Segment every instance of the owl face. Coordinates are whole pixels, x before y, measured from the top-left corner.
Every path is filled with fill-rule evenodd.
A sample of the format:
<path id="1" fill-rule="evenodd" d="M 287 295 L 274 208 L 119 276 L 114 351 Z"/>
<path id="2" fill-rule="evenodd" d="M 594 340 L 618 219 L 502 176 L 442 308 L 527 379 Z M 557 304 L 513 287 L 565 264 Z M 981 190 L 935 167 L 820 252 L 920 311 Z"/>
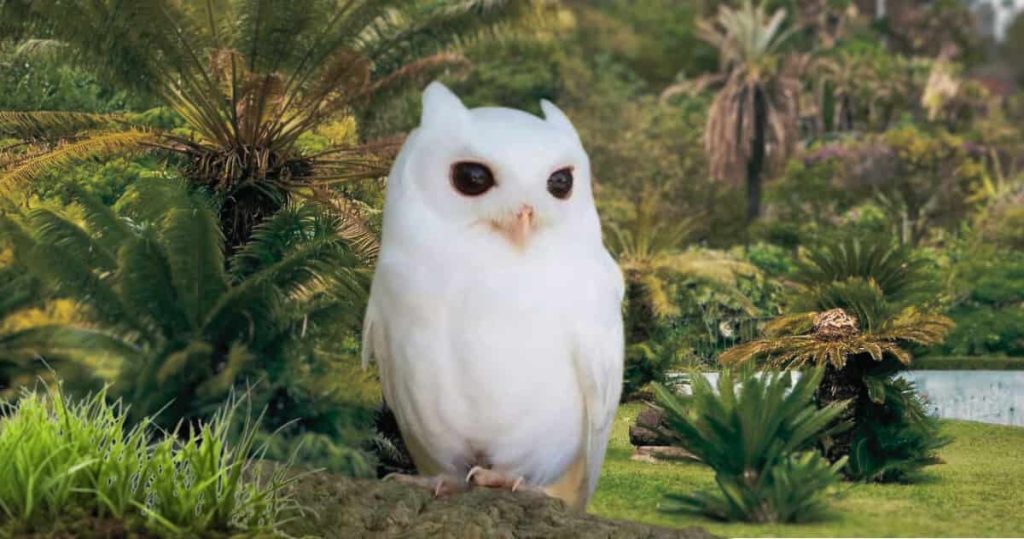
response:
<path id="1" fill-rule="evenodd" d="M 407 143 L 402 189 L 412 192 L 440 220 L 457 229 L 463 229 L 484 241 L 498 242 L 516 249 L 524 249 L 540 237 L 571 235 L 574 227 L 583 225 L 593 212 L 589 163 L 575 130 L 565 115 L 549 102 L 542 102 L 544 119 L 514 109 L 490 108 L 467 109 L 455 95 L 439 83 L 432 83 L 424 93 L 422 123 Z"/>

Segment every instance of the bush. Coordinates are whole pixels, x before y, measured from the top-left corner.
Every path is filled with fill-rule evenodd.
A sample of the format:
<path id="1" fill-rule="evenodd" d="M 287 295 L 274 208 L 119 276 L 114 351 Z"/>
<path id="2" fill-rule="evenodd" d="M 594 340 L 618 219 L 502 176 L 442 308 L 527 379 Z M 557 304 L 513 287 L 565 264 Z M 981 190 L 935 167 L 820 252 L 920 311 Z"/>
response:
<path id="1" fill-rule="evenodd" d="M 722 371 L 715 391 L 702 375 L 692 376 L 692 396 L 680 396 L 656 385 L 659 401 L 666 410 L 669 425 L 679 437 L 683 447 L 713 469 L 720 491 L 669 495 L 672 510 L 700 513 L 716 519 L 758 522 L 795 522 L 816 519 L 826 511 L 823 491 L 839 481 L 839 470 L 846 464 L 844 459 L 831 465 L 812 447 L 842 411 L 846 404 L 836 403 L 818 410 L 811 399 L 822 377 L 822 369 L 816 369 L 802 376 L 793 384 L 790 372 L 768 372 L 758 375 L 749 370 L 738 376 L 728 370 Z"/>
<path id="2" fill-rule="evenodd" d="M 1024 254 L 1014 250 L 992 249 L 983 246 L 965 252 L 960 256 L 964 259 L 954 266 L 958 299 L 949 311 L 950 316 L 956 321 L 957 325 L 941 349 L 942 353 L 952 355 L 997 355 L 1024 356 L 1024 276 Z"/>
<path id="3" fill-rule="evenodd" d="M 857 424 L 854 432 L 847 473 L 853 479 L 881 482 L 907 481 L 913 479 L 923 467 L 938 462 L 936 450 L 950 443 L 951 439 L 940 434 L 938 420 L 927 414 L 924 402 L 911 382 L 895 375 L 868 379 L 869 399 L 859 399 L 856 405 Z"/>
<path id="4" fill-rule="evenodd" d="M 227 444 L 229 429 L 241 401 L 231 401 L 209 422 L 194 428 L 185 439 L 167 437 L 151 443 L 154 432 L 148 419 L 126 430 L 126 413 L 120 402 L 109 404 L 103 392 L 77 402 L 68 400 L 59 386 L 47 394 L 25 392 L 17 405 L 3 404 L 0 414 L 0 509 L 4 523 L 0 533 L 43 531 L 61 520 L 97 518 L 119 521 L 128 529 L 143 528 L 168 536 L 195 536 L 200 533 L 251 530 L 273 531 L 283 520 L 284 511 L 293 509 L 289 497 L 282 490 L 289 482 L 279 471 L 266 480 L 248 456 L 254 449 L 254 423 L 247 422 L 235 446 Z"/>
<path id="5" fill-rule="evenodd" d="M 85 217 L 82 222 L 45 210 L 33 210 L 23 217 L 9 214 L 0 219 L 0 239 L 12 247 L 10 268 L 38 279 L 42 296 L 73 301 L 83 309 L 83 320 L 33 327 L 32 354 L 50 359 L 75 353 L 69 362 L 92 366 L 109 362 L 110 395 L 132 405 L 128 414 L 132 422 L 148 416 L 162 428 L 187 432 L 187 425 L 207 420 L 233 389 L 249 388 L 256 406 L 267 409 L 267 429 L 285 428 L 284 439 L 316 433 L 353 446 L 369 435 L 374 397 L 368 395 L 353 347 L 340 351 L 338 344 L 358 331 L 367 277 L 364 267 L 337 236 L 338 218 L 310 205 L 286 207 L 257 227 L 253 239 L 225 260 L 223 240 L 214 214 L 205 202 L 173 182 L 152 180 L 134 185 L 112 210 L 91 196 L 75 196 Z M 370 465 L 348 466 L 354 462 L 324 449 L 320 463 L 338 472 L 369 474 Z M 284 459 L 287 445 L 269 455 Z"/>

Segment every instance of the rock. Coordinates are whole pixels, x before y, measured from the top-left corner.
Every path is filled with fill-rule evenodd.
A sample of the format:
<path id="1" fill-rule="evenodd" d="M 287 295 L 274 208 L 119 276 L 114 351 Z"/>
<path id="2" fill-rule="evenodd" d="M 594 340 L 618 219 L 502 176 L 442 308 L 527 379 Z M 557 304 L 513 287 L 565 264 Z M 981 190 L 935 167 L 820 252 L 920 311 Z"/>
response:
<path id="1" fill-rule="evenodd" d="M 322 473 L 303 476 L 292 488 L 299 504 L 315 513 L 292 521 L 283 530 L 290 535 L 332 538 L 435 538 L 656 538 L 703 539 L 715 537 L 700 528 L 670 529 L 630 522 L 605 519 L 569 509 L 562 502 L 539 494 L 481 489 L 436 499 L 425 490 L 389 481 L 349 478 Z"/>
<path id="2" fill-rule="evenodd" d="M 635 446 L 665 446 L 674 444 L 678 441 L 666 424 L 664 410 L 648 402 L 639 414 L 634 424 L 630 425 L 629 431 L 630 443 Z"/>

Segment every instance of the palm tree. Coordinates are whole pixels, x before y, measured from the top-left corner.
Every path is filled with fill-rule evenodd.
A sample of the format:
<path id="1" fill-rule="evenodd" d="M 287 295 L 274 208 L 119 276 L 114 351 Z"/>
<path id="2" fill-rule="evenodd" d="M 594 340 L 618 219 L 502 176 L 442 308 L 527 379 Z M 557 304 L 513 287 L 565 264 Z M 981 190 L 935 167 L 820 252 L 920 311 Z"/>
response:
<path id="1" fill-rule="evenodd" d="M 745 0 L 739 8 L 721 5 L 715 19 L 698 22 L 698 36 L 718 50 L 720 73 L 696 81 L 696 87 L 702 88 L 712 84 L 722 84 L 709 109 L 705 135 L 705 148 L 709 156 L 711 173 L 716 178 L 738 183 L 745 177 L 747 197 L 746 215 L 749 223 L 755 221 L 761 212 L 763 177 L 769 162 L 780 162 L 790 153 L 796 142 L 800 83 L 798 76 L 804 60 L 794 55 L 783 55 L 781 48 L 792 32 L 783 29 L 786 12 L 781 8 L 769 16 L 761 4 L 755 7 L 750 0 Z M 675 93 L 679 88 L 668 88 L 663 95 Z"/>
<path id="2" fill-rule="evenodd" d="M 223 200 L 219 219 L 230 249 L 244 244 L 257 224 L 296 196 L 329 201 L 350 224 L 344 232 L 373 254 L 372 234 L 360 223 L 358 207 L 337 196 L 330 185 L 384 175 L 394 143 L 335 145 L 311 153 L 298 146 L 299 136 L 338 118 L 368 111 L 393 91 L 467 62 L 449 47 L 530 7 L 530 3 L 498 0 L 466 0 L 441 4 L 408 0 L 315 0 L 298 4 L 277 0 L 91 0 L 79 3 L 43 0 L 30 2 L 0 2 L 0 19 L 11 25 L 19 21 L 27 35 L 74 54 L 75 59 L 98 71 L 113 85 L 156 99 L 184 120 L 183 128 L 159 129 L 128 115 L 106 115 L 41 112 L 0 113 L 0 134 L 20 139 L 19 147 L 0 150 L 0 182 L 5 188 L 29 181 L 48 169 L 90 156 L 137 151 L 157 151 L 177 156 L 188 180 L 218 193 Z"/>
<path id="3" fill-rule="evenodd" d="M 208 417 L 232 389 L 244 382 L 265 384 L 258 393 L 267 397 L 273 422 L 301 415 L 287 399 L 297 356 L 311 354 L 313 345 L 324 335 L 356 330 L 368 279 L 359 259 L 337 234 L 341 221 L 310 205 L 289 204 L 256 227 L 251 240 L 226 262 L 214 207 L 188 193 L 184 185 L 152 180 L 136 186 L 132 204 L 123 205 L 119 214 L 84 193 L 75 195 L 85 217 L 82 224 L 46 209 L 33 209 L 20 219 L 9 215 L 0 218 L 0 237 L 13 251 L 12 269 L 36 277 L 48 296 L 74 300 L 82 307 L 95 330 L 110 345 L 93 351 L 107 353 L 122 361 L 109 395 L 131 402 L 131 416 L 139 418 L 160 412 L 159 423 L 171 429 L 180 421 Z M 86 329 L 73 326 L 39 327 L 38 353 L 47 358 L 60 350 L 59 336 L 80 334 Z"/>

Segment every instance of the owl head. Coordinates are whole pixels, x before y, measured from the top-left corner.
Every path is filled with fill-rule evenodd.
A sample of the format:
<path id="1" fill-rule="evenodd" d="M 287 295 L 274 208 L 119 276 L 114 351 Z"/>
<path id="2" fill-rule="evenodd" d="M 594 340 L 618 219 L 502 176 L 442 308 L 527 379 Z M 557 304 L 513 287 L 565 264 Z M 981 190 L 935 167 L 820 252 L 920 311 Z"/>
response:
<path id="1" fill-rule="evenodd" d="M 407 140 L 391 174 L 385 217 L 385 232 L 387 236 L 389 206 L 414 207 L 427 216 L 419 223 L 432 222 L 444 225 L 446 234 L 462 233 L 465 240 L 518 250 L 527 250 L 534 244 L 562 239 L 580 241 L 600 235 L 592 194 L 589 161 L 574 126 L 557 107 L 546 100 L 541 102 L 543 118 L 519 110 L 489 107 L 469 109 L 444 85 L 434 81 L 423 93 L 421 123 Z"/>

